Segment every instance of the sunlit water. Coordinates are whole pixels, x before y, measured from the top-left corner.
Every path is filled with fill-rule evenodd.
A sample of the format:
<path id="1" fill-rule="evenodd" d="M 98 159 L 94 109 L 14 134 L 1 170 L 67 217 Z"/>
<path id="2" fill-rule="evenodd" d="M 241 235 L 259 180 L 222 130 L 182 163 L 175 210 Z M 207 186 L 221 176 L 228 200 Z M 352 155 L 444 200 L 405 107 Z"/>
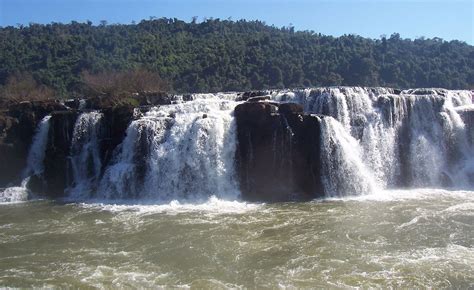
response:
<path id="1" fill-rule="evenodd" d="M 389 191 L 353 198 L 333 199 L 304 203 L 254 204 L 218 200 L 214 198 L 203 204 L 173 202 L 163 205 L 119 205 L 95 203 L 62 203 L 51 201 L 33 201 L 22 203 L 0 205 L 0 286 L 25 287 L 73 286 L 124 287 L 128 286 L 147 287 L 168 286 L 206 288 L 213 287 L 273 288 L 282 287 L 354 287 L 401 286 L 456 287 L 465 288 L 474 286 L 474 191 L 423 190 Z"/>

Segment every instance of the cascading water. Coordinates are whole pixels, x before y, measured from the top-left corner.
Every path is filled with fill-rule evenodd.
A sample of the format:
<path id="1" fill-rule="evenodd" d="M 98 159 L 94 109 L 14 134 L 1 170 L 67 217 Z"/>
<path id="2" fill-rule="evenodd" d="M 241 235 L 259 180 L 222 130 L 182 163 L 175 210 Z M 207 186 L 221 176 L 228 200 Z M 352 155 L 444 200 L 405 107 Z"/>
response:
<path id="1" fill-rule="evenodd" d="M 48 140 L 48 135 L 50 124 L 50 114 L 42 119 L 38 125 L 28 154 L 26 167 L 23 171 L 22 176 L 22 181 L 20 186 L 9 187 L 0 191 L 0 203 L 5 202 L 23 201 L 27 199 L 29 194 L 29 191 L 27 187 L 30 177 L 34 175 L 39 176 L 43 173 L 44 168 L 43 163 L 45 156 L 45 152 Z"/>
<path id="2" fill-rule="evenodd" d="M 465 93 L 455 93 L 448 91 L 449 98 L 446 101 L 443 106 L 443 112 L 441 115 L 443 122 L 443 130 L 445 133 L 445 148 L 447 148 L 447 163 L 452 169 L 447 173 L 454 184 L 458 184 L 466 188 L 474 186 L 474 144 L 470 143 L 470 135 L 472 131 L 472 123 L 470 126 L 466 126 L 456 109 L 456 108 L 470 103 L 471 99 L 471 96 Z"/>
<path id="3" fill-rule="evenodd" d="M 153 108 L 138 120 L 133 121 L 127 130 L 127 135 L 121 146 L 121 150 L 114 163 L 105 172 L 100 185 L 98 196 L 112 199 L 135 198 L 150 199 L 164 201 L 179 199 L 195 200 L 206 199 L 212 195 L 234 199 L 238 197 L 239 193 L 234 170 L 234 159 L 236 147 L 235 124 L 233 118 L 233 110 L 237 102 L 215 98 L 197 99 L 189 102 Z"/>
<path id="4" fill-rule="evenodd" d="M 48 135 L 50 124 L 50 120 L 51 116 L 49 115 L 41 120 L 38 126 L 35 134 L 33 138 L 32 144 L 28 154 L 27 161 L 27 165 L 22 175 L 23 179 L 27 178 L 33 175 L 38 175 L 42 173 L 44 169 L 43 163 L 45 156 L 45 152 L 48 140 Z"/>
<path id="5" fill-rule="evenodd" d="M 274 102 L 300 102 L 305 112 L 329 116 L 321 119 L 320 146 L 320 175 L 327 196 L 369 193 L 379 189 L 406 187 L 451 187 L 472 188 L 474 184 L 474 160 L 471 124 L 465 124 L 460 115 L 460 109 L 472 107 L 472 96 L 470 91 L 451 91 L 439 89 L 422 89 L 397 92 L 391 89 L 377 88 L 340 87 L 273 92 L 268 92 Z M 103 114 L 95 111 L 82 113 L 77 119 L 74 127 L 70 149 L 69 161 L 72 177 L 67 190 L 69 197 L 79 199 L 90 198 L 131 199 L 137 198 L 157 201 L 205 199 L 213 195 L 235 199 L 240 195 L 234 161 L 237 144 L 236 125 L 232 114 L 240 94 L 230 93 L 222 94 L 197 94 L 189 96 L 176 96 L 174 104 L 151 108 L 141 117 L 132 121 L 127 130 L 125 138 L 116 150 L 112 160 L 103 156 L 104 133 Z M 23 173 L 24 178 L 33 175 L 41 176 L 50 121 L 48 116 L 40 122 L 28 156 L 28 164 Z M 274 150 L 295 150 L 292 130 L 285 116 L 281 115 L 281 125 L 286 133 L 273 139 L 274 155 L 294 156 Z M 288 176 L 293 177 L 291 158 L 275 165 L 288 170 Z M 276 146 L 278 141 L 286 146 Z M 24 185 L 26 191 L 27 178 Z"/>
<path id="6" fill-rule="evenodd" d="M 430 186 L 442 186 L 471 187 L 474 174 L 472 156 L 474 151 L 467 138 L 469 133 L 455 107 L 473 104 L 471 94 L 467 91 L 450 91 L 438 89 L 418 90 L 408 90 L 395 94 L 392 89 L 378 88 L 342 88 L 307 89 L 290 92 L 276 92 L 271 96 L 275 100 L 284 102 L 289 101 L 301 103 L 307 112 L 333 116 L 341 125 L 326 126 L 333 121 L 325 121 L 323 138 L 337 139 L 341 152 L 350 147 L 360 147 L 360 163 L 367 167 L 371 173 L 367 178 L 374 180 L 384 188 L 403 186 L 425 187 Z M 341 166 L 340 162 L 345 162 L 332 155 L 330 169 L 341 168 L 331 173 L 340 176 L 350 175 L 346 166 Z M 367 188 L 361 178 L 359 188 Z M 327 192 L 333 192 L 333 188 L 327 184 Z M 328 156 L 322 156 L 322 160 L 328 160 Z M 349 140 L 347 133 L 355 139 Z M 323 144 L 327 144 L 329 140 L 322 140 Z M 327 134 L 334 131 L 335 136 Z M 350 142 L 351 146 L 343 146 Z M 334 129 L 328 131 L 328 126 Z"/>
<path id="7" fill-rule="evenodd" d="M 75 124 L 73 134 L 71 146 L 71 156 L 70 158 L 72 170 L 73 183 L 70 192 L 70 196 L 75 198 L 86 197 L 94 190 L 100 176 L 102 165 L 99 149 L 99 140 L 102 128 L 101 123 L 103 116 L 101 113 L 93 111 L 92 112 L 82 113 L 78 118 Z"/>
<path id="8" fill-rule="evenodd" d="M 359 144 L 362 158 L 372 173 L 371 177 L 377 183 L 384 187 L 395 185 L 395 178 L 399 173 L 399 164 L 395 160 L 398 153 L 398 149 L 396 141 L 396 129 L 400 120 L 386 119 L 382 108 L 376 106 L 375 104 L 379 102 L 383 104 L 384 99 L 384 94 L 388 94 L 388 90 L 382 88 L 372 91 L 360 88 L 327 88 L 323 89 L 309 89 L 287 93 L 277 93 L 272 96 L 273 99 L 284 102 L 287 101 L 297 102 L 303 105 L 305 112 L 331 116 L 341 124 L 345 132 L 355 138 Z M 343 139 L 347 139 L 345 136 L 339 136 Z M 325 155 L 321 157 L 328 159 Z"/>
<path id="9" fill-rule="evenodd" d="M 471 187 L 473 174 L 472 145 L 468 141 L 465 126 L 455 107 L 473 104 L 468 91 L 424 90 L 411 90 L 395 94 L 393 90 L 382 88 L 342 88 L 310 89 L 272 93 L 272 100 L 280 102 L 295 101 L 303 105 L 306 112 L 330 116 L 334 118 L 322 118 L 321 131 L 321 172 L 326 195 L 335 196 L 370 193 L 377 189 L 394 188 L 402 186 L 417 187 L 454 185 L 460 187 Z M 236 148 L 235 126 L 232 115 L 238 94 L 198 94 L 185 98 L 177 98 L 177 104 L 152 108 L 142 117 L 132 122 L 116 156 L 101 175 L 102 164 L 99 154 L 100 112 L 83 113 L 76 122 L 71 150 L 71 157 L 74 181 L 70 193 L 71 197 L 92 197 L 118 199 L 136 198 L 165 201 L 176 199 L 203 199 L 212 195 L 237 197 L 239 193 L 234 170 L 234 156 Z"/>
<path id="10" fill-rule="evenodd" d="M 357 140 L 347 133 L 345 129 L 341 124 L 331 117 L 322 118 L 321 131 L 321 167 L 323 174 L 323 183 L 327 196 L 355 195 L 372 193 L 378 187 L 372 173 L 366 166 L 362 160 L 361 148 Z"/>

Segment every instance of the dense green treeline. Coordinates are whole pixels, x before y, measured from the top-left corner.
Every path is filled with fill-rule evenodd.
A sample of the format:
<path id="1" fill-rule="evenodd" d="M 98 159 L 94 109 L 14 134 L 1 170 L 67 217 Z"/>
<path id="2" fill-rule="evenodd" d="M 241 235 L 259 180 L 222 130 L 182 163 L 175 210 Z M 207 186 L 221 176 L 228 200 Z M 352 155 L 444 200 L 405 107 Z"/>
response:
<path id="1" fill-rule="evenodd" d="M 37 83 L 53 89 L 62 96 L 84 93 L 83 75 L 112 71 L 124 71 L 142 68 L 157 73 L 164 79 L 168 81 L 175 92 L 204 92 L 311 86 L 352 85 L 370 86 L 415 87 L 474 88 L 474 47 L 459 41 L 444 41 L 440 39 L 403 39 L 397 34 L 374 40 L 352 35 L 337 37 L 327 36 L 307 31 L 299 32 L 290 27 L 279 29 L 257 21 L 233 21 L 213 19 L 198 23 L 194 21 L 189 23 L 175 19 L 159 19 L 141 22 L 133 25 L 104 25 L 94 26 L 90 23 L 50 24 L 46 25 L 32 24 L 26 27 L 5 27 L 0 29 L 0 85 L 6 85 L 11 77 L 20 73 L 30 73 Z"/>

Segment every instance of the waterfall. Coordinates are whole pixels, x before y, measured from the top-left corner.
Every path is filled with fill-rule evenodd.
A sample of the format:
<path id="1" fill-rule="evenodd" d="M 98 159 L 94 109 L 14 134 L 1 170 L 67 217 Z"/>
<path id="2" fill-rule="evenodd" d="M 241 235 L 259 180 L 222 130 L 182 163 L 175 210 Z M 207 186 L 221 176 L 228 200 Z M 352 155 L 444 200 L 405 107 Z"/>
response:
<path id="1" fill-rule="evenodd" d="M 268 142 L 240 145 L 249 147 L 249 163 L 244 165 L 247 171 L 260 168 L 253 161 L 260 159 L 271 165 L 261 172 L 268 173 L 278 171 L 278 189 L 297 188 L 304 193 L 316 190 L 329 196 L 364 194 L 385 189 L 405 187 L 429 187 L 474 188 L 474 160 L 473 123 L 460 112 L 469 113 L 474 104 L 470 91 L 452 91 L 441 89 L 418 89 L 402 91 L 384 88 L 332 87 L 268 92 L 272 101 L 277 103 L 294 102 L 302 104 L 305 114 L 320 114 L 317 121 L 289 113 L 277 116 L 278 110 L 270 112 L 268 130 L 273 130 Z M 111 124 L 105 122 L 104 114 L 98 111 L 81 112 L 73 127 L 62 128 L 72 139 L 62 150 L 68 158 L 70 174 L 62 184 L 70 184 L 65 193 L 72 199 L 138 199 L 164 203 L 173 200 L 204 200 L 212 196 L 236 200 L 240 195 L 239 177 L 235 162 L 238 140 L 234 109 L 242 95 L 235 93 L 199 94 L 174 97 L 173 104 L 136 109 L 127 130 L 124 125 L 111 147 Z M 28 194 L 26 187 L 31 176 L 41 182 L 51 116 L 47 116 L 39 124 L 27 157 L 27 165 L 22 174 L 22 186 L 1 191 L 0 202 L 25 198 Z M 314 136 L 306 138 L 308 128 L 315 128 Z M 271 188 L 263 183 L 273 182 L 271 173 L 270 178 L 263 180 L 262 188 Z M 300 173 L 307 168 L 312 168 L 310 177 Z M 249 183 L 249 176 L 241 175 L 242 183 Z M 123 140 L 117 139 L 121 134 L 125 134 Z M 309 150 L 313 144 L 316 150 Z"/>
<path id="2" fill-rule="evenodd" d="M 19 186 L 8 187 L 4 189 L 0 190 L 0 203 L 11 202 L 24 201 L 28 199 L 29 191 L 27 187 L 31 176 L 41 176 L 44 170 L 44 166 L 43 164 L 45 156 L 45 152 L 48 140 L 48 135 L 50 124 L 50 115 L 43 118 L 38 125 L 28 153 L 26 166 L 22 173 L 22 181 Z"/>
<path id="3" fill-rule="evenodd" d="M 395 93 L 393 89 L 379 88 L 335 87 L 275 92 L 271 93 L 272 100 L 279 102 L 296 102 L 302 104 L 305 112 L 329 116 L 321 119 L 321 165 L 321 179 L 327 196 L 369 193 L 386 188 L 413 187 L 438 187 L 443 186 L 472 187 L 474 173 L 473 150 L 466 127 L 456 108 L 472 104 L 471 95 L 466 91 L 450 91 L 438 89 L 410 90 Z M 152 108 L 141 117 L 132 121 L 127 130 L 126 136 L 111 162 L 104 169 L 101 163 L 98 140 L 102 115 L 97 112 L 83 113 L 75 125 L 71 156 L 73 167 L 73 186 L 70 195 L 75 196 L 115 199 L 136 199 L 162 201 L 177 199 L 199 200 L 214 195 L 221 197 L 237 198 L 239 194 L 234 162 L 236 146 L 236 130 L 232 112 L 237 103 L 238 94 L 228 93 L 214 94 L 197 94 L 185 97 L 176 97 L 176 104 Z M 276 140 L 274 135 L 273 147 L 286 140 Z M 286 166 L 288 176 L 292 175 L 291 166 Z M 281 123 L 289 128 L 284 116 Z M 293 150 L 289 141 L 289 147 L 281 150 Z"/>
<path id="4" fill-rule="evenodd" d="M 322 118 L 321 131 L 321 166 L 323 174 L 323 183 L 327 196 L 355 195 L 371 193 L 375 191 L 378 187 L 372 172 L 367 168 L 362 159 L 362 149 L 357 140 L 347 133 L 343 125 L 331 117 Z"/>
<path id="5" fill-rule="evenodd" d="M 29 177 L 33 175 L 38 175 L 42 173 L 44 169 L 43 160 L 44 162 L 46 148 L 48 139 L 48 135 L 50 124 L 50 120 L 51 116 L 49 115 L 41 120 L 37 127 L 27 158 L 27 163 L 26 167 L 23 172 L 22 177 L 24 179 Z"/>
<path id="6" fill-rule="evenodd" d="M 456 92 L 448 91 L 448 98 L 443 106 L 443 111 L 441 115 L 443 122 L 443 129 L 445 133 L 445 148 L 447 148 L 448 156 L 448 165 L 451 165 L 452 169 L 447 173 L 454 184 L 467 188 L 474 186 L 474 145 L 470 141 L 470 136 L 473 124 L 466 125 L 455 108 L 469 104 L 471 100 L 471 96 L 465 92 Z"/>
<path id="7" fill-rule="evenodd" d="M 71 152 L 70 162 L 71 162 L 73 182 L 72 186 L 69 190 L 70 192 L 70 196 L 78 198 L 90 195 L 90 192 L 95 189 L 95 186 L 99 180 L 102 164 L 100 156 L 99 144 L 99 140 L 102 129 L 101 122 L 104 114 L 94 111 L 90 112 L 82 113 L 78 118 L 74 126 L 73 134 L 70 152 Z"/>
<path id="8" fill-rule="evenodd" d="M 376 88 L 342 87 L 338 88 L 324 88 L 277 92 L 272 94 L 272 99 L 282 102 L 297 102 L 303 105 L 305 112 L 332 116 L 338 124 L 325 120 L 323 135 L 330 140 L 322 140 L 323 144 L 338 144 L 339 150 L 331 149 L 335 155 L 330 159 L 333 164 L 325 164 L 326 174 L 339 176 L 351 175 L 349 159 L 340 159 L 341 155 L 351 147 L 358 152 L 352 158 L 362 157 L 355 163 L 361 163 L 370 173 L 367 177 L 384 188 L 404 186 L 415 187 L 438 186 L 472 187 L 474 174 L 473 149 L 468 139 L 469 134 L 456 108 L 472 104 L 472 97 L 470 91 L 451 91 L 440 89 L 421 89 L 409 90 L 396 93 L 392 89 Z M 326 182 L 328 192 L 335 192 L 330 183 Z M 367 188 L 366 184 L 359 178 L 361 190 Z"/>
<path id="9" fill-rule="evenodd" d="M 209 97 L 188 102 L 153 108 L 142 117 L 132 122 L 127 130 L 127 135 L 121 146 L 120 153 L 116 156 L 114 164 L 107 168 L 102 179 L 98 193 L 99 197 L 116 199 L 131 198 L 138 198 L 165 201 L 176 199 L 186 199 L 195 200 L 206 199 L 212 195 L 234 199 L 238 197 L 239 193 L 235 175 L 234 160 L 236 145 L 236 130 L 233 118 L 233 110 L 238 102 L 223 100 L 217 97 Z"/>

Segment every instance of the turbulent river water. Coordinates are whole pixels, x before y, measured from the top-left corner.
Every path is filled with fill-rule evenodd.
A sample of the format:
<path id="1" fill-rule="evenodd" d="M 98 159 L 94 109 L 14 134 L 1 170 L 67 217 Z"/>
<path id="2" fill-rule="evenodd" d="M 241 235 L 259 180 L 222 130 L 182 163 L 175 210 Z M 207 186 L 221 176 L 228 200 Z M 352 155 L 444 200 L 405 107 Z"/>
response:
<path id="1" fill-rule="evenodd" d="M 324 115 L 320 120 L 320 167 L 325 197 L 308 202 L 250 203 L 242 201 L 235 165 L 235 158 L 238 145 L 234 109 L 240 102 L 235 94 L 211 94 L 193 95 L 191 101 L 153 108 L 130 123 L 126 136 L 108 164 L 102 164 L 99 147 L 103 132 L 104 115 L 98 111 L 83 111 L 75 123 L 70 147 L 71 179 L 63 199 L 53 200 L 40 199 L 28 190 L 30 177 L 42 178 L 51 117 L 46 117 L 40 122 L 32 143 L 21 183 L 0 190 L 0 287 L 128 287 L 233 288 L 388 287 L 474 287 L 474 130 L 461 113 L 474 107 L 472 92 L 428 89 L 397 92 L 383 88 L 323 88 L 269 93 L 272 102 L 295 102 L 303 106 L 305 113 Z"/>
<path id="2" fill-rule="evenodd" d="M 208 288 L 242 287 L 247 288 L 308 287 L 369 287 L 392 286 L 421 287 L 456 287 L 465 288 L 474 287 L 474 192 L 423 189 L 404 191 L 387 191 L 361 197 L 319 200 L 305 203 L 254 204 L 219 200 L 215 197 L 203 204 L 189 204 L 174 202 L 162 205 L 118 205 L 95 203 L 64 203 L 47 201 L 0 205 L 0 286 L 25 287 L 74 286 L 123 287 L 130 286 L 143 287 L 162 286 Z"/>

